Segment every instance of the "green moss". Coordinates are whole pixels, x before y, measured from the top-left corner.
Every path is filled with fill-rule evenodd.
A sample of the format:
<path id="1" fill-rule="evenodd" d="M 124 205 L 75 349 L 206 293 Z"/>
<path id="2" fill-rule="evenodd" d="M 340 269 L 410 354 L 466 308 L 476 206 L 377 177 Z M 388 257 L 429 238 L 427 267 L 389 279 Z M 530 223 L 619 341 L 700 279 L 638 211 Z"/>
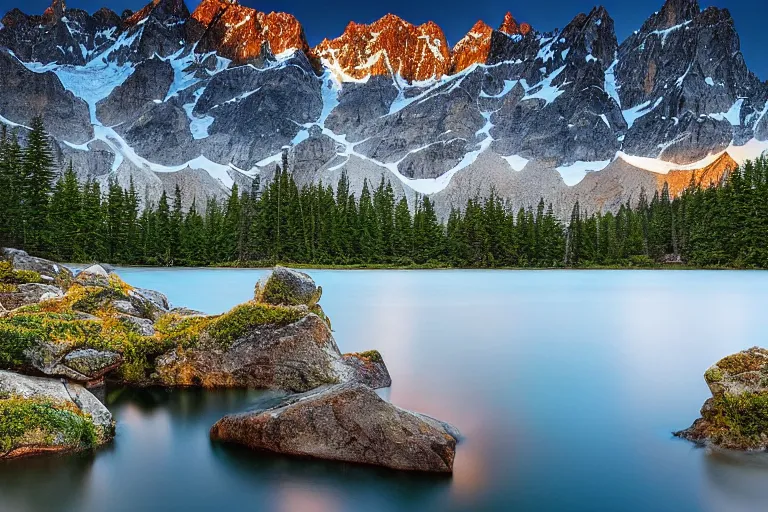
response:
<path id="1" fill-rule="evenodd" d="M 8 285 L 13 285 L 33 283 L 41 283 L 42 279 L 39 273 L 33 271 L 19 270 L 15 270 L 11 262 L 2 260 L 4 261 L 0 261 L 0 283 Z"/>
<path id="2" fill-rule="evenodd" d="M 168 313 L 159 318 L 155 325 L 155 329 L 158 334 L 170 344 L 183 348 L 187 348 L 195 346 L 199 340 L 201 332 L 211 324 L 213 318 L 207 317 L 183 317 L 174 313 Z"/>
<path id="3" fill-rule="evenodd" d="M 5 293 L 14 293 L 18 291 L 18 286 L 15 284 L 8 283 L 4 283 L 0 282 L 0 294 Z"/>
<path id="4" fill-rule="evenodd" d="M 35 334 L 24 329 L 1 322 L 0 325 L 0 368 L 15 368 L 23 365 L 25 361 L 24 352 L 36 343 L 38 338 Z"/>
<path id="5" fill-rule="evenodd" d="M 725 394 L 714 399 L 711 416 L 715 426 L 726 428 L 730 437 L 756 441 L 761 435 L 768 434 L 768 393 L 746 393 L 736 396 Z"/>
<path id="6" fill-rule="evenodd" d="M 722 381 L 724 376 L 721 370 L 717 367 L 709 368 L 705 374 L 705 380 L 710 383 L 714 383 Z"/>
<path id="7" fill-rule="evenodd" d="M 356 354 L 359 357 L 366 360 L 378 363 L 383 363 L 383 358 L 378 350 L 372 350 Z"/>
<path id="8" fill-rule="evenodd" d="M 236 307 L 229 312 L 215 319 L 209 327 L 208 332 L 215 340 L 226 346 L 249 331 L 260 326 L 272 325 L 280 327 L 294 323 L 306 316 L 306 312 L 293 308 L 249 302 Z"/>
<path id="9" fill-rule="evenodd" d="M 55 403 L 49 400 L 16 398 L 7 396 L 0 400 L 0 456 L 24 447 L 39 448 L 43 447 L 63 446 L 75 449 L 87 449 L 96 445 L 99 439 L 97 430 L 90 417 L 77 410 L 73 405 Z"/>

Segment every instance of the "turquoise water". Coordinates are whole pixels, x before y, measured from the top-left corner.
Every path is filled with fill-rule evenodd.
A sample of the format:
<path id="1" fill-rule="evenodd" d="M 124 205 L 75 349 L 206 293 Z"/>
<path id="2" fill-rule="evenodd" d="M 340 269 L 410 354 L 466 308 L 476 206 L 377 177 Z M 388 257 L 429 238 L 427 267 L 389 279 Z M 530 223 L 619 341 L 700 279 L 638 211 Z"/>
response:
<path id="1" fill-rule="evenodd" d="M 27 511 L 177 510 L 380 511 L 425 510 L 710 511 L 756 511 L 768 508 L 768 457 L 712 454 L 672 437 L 669 432 L 689 426 L 709 393 L 701 375 L 709 365 L 725 355 L 767 341 L 768 272 L 629 271 L 309 271 L 325 291 L 321 304 L 332 318 L 336 339 L 343 352 L 379 348 L 392 374 L 393 387 L 385 393 L 393 403 L 454 423 L 466 437 L 458 447 L 453 478 L 420 476 L 367 467 L 275 457 L 209 443 L 208 428 L 224 414 L 242 409 L 260 399 L 261 392 L 151 391 L 110 390 L 109 404 L 118 421 L 117 437 L 112 446 L 93 455 L 50 457 L 0 463 L 0 510 Z M 165 290 L 173 303 L 217 314 L 249 298 L 261 270 L 131 269 L 118 271 L 132 285 Z"/>

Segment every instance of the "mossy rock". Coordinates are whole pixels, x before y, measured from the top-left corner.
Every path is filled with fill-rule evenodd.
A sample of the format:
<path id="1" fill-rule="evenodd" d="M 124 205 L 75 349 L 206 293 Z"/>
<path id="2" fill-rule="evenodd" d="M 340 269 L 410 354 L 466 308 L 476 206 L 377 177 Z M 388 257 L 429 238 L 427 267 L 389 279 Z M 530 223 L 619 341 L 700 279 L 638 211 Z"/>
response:
<path id="1" fill-rule="evenodd" d="M 747 392 L 758 393 L 763 391 L 765 387 L 764 383 L 768 373 L 768 350 L 758 347 L 754 347 L 747 350 L 725 357 L 707 370 L 705 374 L 705 379 L 714 397 L 724 394 L 739 395 Z"/>
<path id="2" fill-rule="evenodd" d="M 258 282 L 255 288 L 254 297 L 257 302 L 274 305 L 295 306 L 303 305 L 311 307 L 318 303 L 322 295 L 322 288 L 317 286 L 314 281 L 308 274 L 283 267 L 277 266 L 264 278 Z"/>
<path id="3" fill-rule="evenodd" d="M 705 380 L 712 393 L 713 397 L 706 401 L 701 410 L 701 417 L 688 429 L 674 434 L 678 436 L 699 443 L 734 450 L 768 450 L 768 350 L 757 347 L 749 349 L 723 358 L 705 372 Z"/>
<path id="4" fill-rule="evenodd" d="M 95 397 L 82 387 L 74 385 L 67 386 L 56 380 L 27 377 L 0 370 L 0 459 L 33 455 L 52 452 L 79 451 L 96 448 L 111 440 L 114 435 L 114 424 L 111 414 Z"/>

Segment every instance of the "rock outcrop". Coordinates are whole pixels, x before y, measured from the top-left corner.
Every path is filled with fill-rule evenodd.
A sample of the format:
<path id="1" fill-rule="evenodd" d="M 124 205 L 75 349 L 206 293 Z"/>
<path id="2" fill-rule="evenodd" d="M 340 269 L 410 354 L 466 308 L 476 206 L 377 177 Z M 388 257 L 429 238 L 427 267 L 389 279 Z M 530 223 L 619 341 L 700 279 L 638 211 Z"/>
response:
<path id="1" fill-rule="evenodd" d="M 675 435 L 702 445 L 734 450 L 763 451 L 768 450 L 768 350 L 755 347 L 722 359 L 707 370 L 704 376 L 713 396 L 705 402 L 701 410 L 701 417 L 688 429 L 675 433 Z"/>
<path id="2" fill-rule="evenodd" d="M 302 395 L 289 397 L 284 403 L 270 409 L 250 411 L 225 417 L 212 427 L 210 435 L 213 440 L 241 444 L 253 449 L 292 455 L 383 466 L 399 470 L 445 473 L 452 472 L 458 433 L 454 428 L 431 418 L 401 409 L 385 401 L 368 387 L 360 384 L 342 384 Z"/>
<path id="3" fill-rule="evenodd" d="M 236 387 L 280 389 L 296 392 L 304 392 L 323 385 L 354 381 L 363 383 L 375 388 L 391 386 L 391 379 L 381 356 L 378 352 L 342 355 L 332 335 L 327 318 L 318 304 L 322 291 L 307 274 L 282 267 L 277 267 L 256 286 L 255 300 L 237 307 L 221 317 L 214 319 L 176 319 L 179 325 L 192 322 L 197 325 L 199 340 L 192 348 L 178 348 L 159 357 L 156 362 L 156 374 L 161 384 L 171 386 Z M 179 326 L 170 326 L 168 330 L 176 330 Z"/>
<path id="4" fill-rule="evenodd" d="M 257 287 L 256 300 L 238 306 L 223 315 L 209 316 L 182 308 L 169 311 L 168 298 L 158 292 L 134 288 L 100 265 L 94 265 L 79 272 L 65 293 L 36 296 L 21 308 L 7 306 L 6 296 L 22 295 L 18 291 L 0 296 L 0 301 L 10 310 L 0 321 L 0 367 L 66 378 L 92 386 L 101 384 L 105 377 L 130 385 L 265 388 L 301 392 L 323 385 L 355 381 L 377 388 L 391 386 L 391 380 L 381 355 L 376 351 L 342 355 L 332 335 L 329 320 L 318 303 L 323 290 L 306 274 L 281 267 L 275 268 Z"/>
<path id="5" fill-rule="evenodd" d="M 114 435 L 114 423 L 111 413 L 89 392 L 79 385 L 64 383 L 58 380 L 29 377 L 0 370 L 0 459 L 35 455 L 44 453 L 80 451 L 95 448 L 109 442 Z"/>
<path id="6" fill-rule="evenodd" d="M 203 0 L 192 15 L 192 19 L 201 25 L 202 33 L 196 49 L 201 53 L 212 51 L 239 64 L 251 61 L 262 62 L 270 57 L 294 50 L 307 52 L 309 48 L 305 37 L 303 28 L 296 18 L 286 13 L 264 13 L 229 0 Z"/>

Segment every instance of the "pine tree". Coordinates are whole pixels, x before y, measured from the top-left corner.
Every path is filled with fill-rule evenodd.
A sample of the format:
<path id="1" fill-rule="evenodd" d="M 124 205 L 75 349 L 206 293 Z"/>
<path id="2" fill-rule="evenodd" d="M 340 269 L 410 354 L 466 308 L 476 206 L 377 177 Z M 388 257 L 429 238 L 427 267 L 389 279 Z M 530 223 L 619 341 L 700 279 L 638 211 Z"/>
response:
<path id="1" fill-rule="evenodd" d="M 55 173 L 53 169 L 53 158 L 42 120 L 39 116 L 34 118 L 31 123 L 31 128 L 23 154 L 23 179 L 21 189 L 21 205 L 22 239 L 25 247 L 33 251 L 44 253 L 49 248 L 46 239 L 49 196 L 52 190 Z"/>

